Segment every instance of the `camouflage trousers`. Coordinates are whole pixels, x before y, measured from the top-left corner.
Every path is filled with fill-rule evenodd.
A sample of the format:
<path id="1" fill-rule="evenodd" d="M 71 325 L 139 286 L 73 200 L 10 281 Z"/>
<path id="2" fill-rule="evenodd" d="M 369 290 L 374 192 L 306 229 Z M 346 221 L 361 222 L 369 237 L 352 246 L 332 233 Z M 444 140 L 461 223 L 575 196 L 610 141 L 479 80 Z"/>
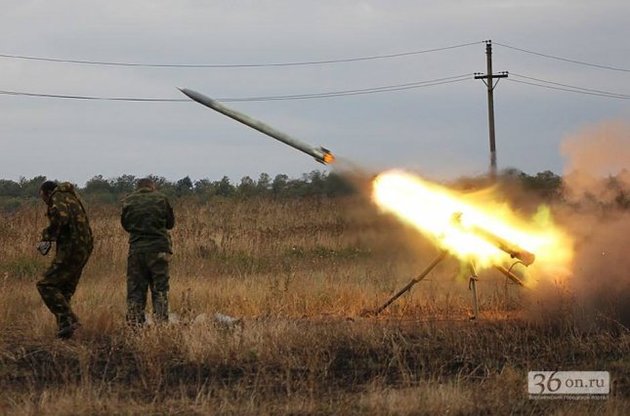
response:
<path id="1" fill-rule="evenodd" d="M 164 322 L 168 321 L 169 263 L 171 253 L 161 252 L 130 252 L 128 257 L 127 274 L 127 321 L 130 325 L 139 326 L 145 324 L 145 311 L 147 300 L 147 292 L 150 288 L 153 313 L 156 322 Z"/>
<path id="2" fill-rule="evenodd" d="M 70 303 L 71 299 L 74 294 L 82 273 L 83 269 L 89 258 L 92 250 L 91 246 L 66 252 L 63 256 L 57 255 L 49 267 L 44 274 L 43 278 L 36 285 L 43 301 L 50 311 L 54 314 L 59 330 L 66 328 L 74 324 L 78 323 L 78 318 L 71 308 Z M 63 251 L 58 249 L 58 253 Z"/>

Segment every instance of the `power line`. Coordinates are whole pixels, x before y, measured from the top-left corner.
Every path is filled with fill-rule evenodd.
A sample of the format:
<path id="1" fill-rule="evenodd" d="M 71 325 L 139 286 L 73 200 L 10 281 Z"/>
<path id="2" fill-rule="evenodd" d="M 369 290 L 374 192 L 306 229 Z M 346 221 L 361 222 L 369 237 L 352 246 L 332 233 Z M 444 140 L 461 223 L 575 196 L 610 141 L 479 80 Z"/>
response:
<path id="1" fill-rule="evenodd" d="M 350 90 L 333 91 L 317 93 L 288 95 L 265 96 L 249 97 L 233 97 L 217 98 L 218 101 L 227 102 L 247 102 L 278 101 L 299 100 L 338 97 L 400 91 L 452 83 L 465 81 L 470 79 L 470 73 L 461 75 L 416 82 Z M 40 93 L 0 90 L 0 95 L 18 96 L 61 99 L 78 100 L 107 101 L 140 102 L 190 102 L 190 99 L 180 98 L 154 98 L 132 97 L 113 97 L 91 96 Z"/>
<path id="2" fill-rule="evenodd" d="M 260 97 L 234 98 L 217 99 L 220 101 L 230 102 L 249 101 L 275 101 L 309 99 L 359 95 L 387 92 L 392 92 L 439 85 L 465 81 L 470 79 L 470 74 L 461 75 L 437 79 L 428 81 L 423 81 L 411 83 L 377 87 L 365 89 L 351 90 L 329 92 L 309 94 L 286 95 L 282 96 Z"/>
<path id="3" fill-rule="evenodd" d="M 610 98 L 623 99 L 630 99 L 630 95 L 594 89 L 580 87 L 546 80 L 538 78 L 521 75 L 511 72 L 511 75 L 528 80 L 530 81 L 517 80 L 511 79 L 510 81 L 533 86 L 562 91 L 585 94 L 586 95 L 598 96 Z"/>
<path id="4" fill-rule="evenodd" d="M 55 94 L 37 93 L 14 91 L 0 90 L 0 95 L 21 96 L 43 98 L 68 99 L 73 100 L 85 100 L 108 101 L 146 102 L 185 102 L 190 100 L 182 99 L 152 98 L 121 97 L 105 97 L 91 96 L 71 95 Z"/>
<path id="5" fill-rule="evenodd" d="M 471 79 L 469 74 L 430 80 L 361 89 L 333 91 L 317 93 L 285 95 L 241 97 L 220 97 L 215 99 L 224 102 L 250 102 L 283 101 L 330 98 L 400 91 L 461 82 Z M 56 94 L 38 93 L 19 91 L 0 90 L 0 95 L 75 100 L 99 101 L 136 102 L 153 102 L 157 103 L 180 102 L 191 102 L 184 98 L 159 98 L 137 97 L 112 97 Z M 601 90 L 586 88 L 537 78 L 511 72 L 510 75 L 530 81 L 506 79 L 512 82 L 549 89 L 617 99 L 630 99 L 630 95 Z"/>
<path id="6" fill-rule="evenodd" d="M 275 67 L 302 66 L 331 64 L 355 62 L 396 58 L 454 49 L 473 45 L 481 43 L 481 41 L 436 48 L 389 54 L 354 57 L 338 59 L 314 60 L 283 62 L 240 64 L 187 64 L 167 63 L 161 64 L 155 63 L 106 61 L 88 60 L 70 59 L 9 54 L 0 54 L 0 58 L 27 60 L 61 63 L 91 65 L 129 67 L 166 68 L 242 68 Z"/>
<path id="7" fill-rule="evenodd" d="M 512 72 L 511 71 L 511 75 L 521 78 L 553 85 L 563 87 L 568 89 L 572 89 L 577 90 L 576 92 L 580 91 L 614 97 L 615 98 L 630 98 L 630 95 L 626 94 L 607 91 L 589 88 L 587 88 L 571 85 L 542 79 L 534 77 L 522 75 Z"/>
<path id="8" fill-rule="evenodd" d="M 494 44 L 500 46 L 510 49 L 546 58 L 551 59 L 582 65 L 592 67 L 600 69 L 623 72 L 630 72 L 630 69 L 619 67 L 594 63 L 572 59 L 538 52 L 533 51 L 520 48 L 497 42 Z"/>
<path id="9" fill-rule="evenodd" d="M 531 82 L 515 80 L 513 79 L 507 81 L 523 84 L 544 88 L 563 91 L 576 93 L 588 95 L 598 96 L 610 98 L 623 99 L 630 99 L 630 97 L 617 96 L 604 94 L 592 93 L 571 89 L 559 87 L 554 87 L 549 85 L 539 84 Z"/>

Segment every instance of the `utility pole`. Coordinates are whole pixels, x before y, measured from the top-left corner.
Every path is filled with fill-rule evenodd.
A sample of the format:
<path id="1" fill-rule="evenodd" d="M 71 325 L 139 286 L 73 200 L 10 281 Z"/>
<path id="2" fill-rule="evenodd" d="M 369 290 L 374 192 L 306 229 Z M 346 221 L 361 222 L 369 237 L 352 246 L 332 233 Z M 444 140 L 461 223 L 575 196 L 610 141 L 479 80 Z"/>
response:
<path id="1" fill-rule="evenodd" d="M 496 179 L 497 169 L 497 163 L 495 137 L 494 108 L 493 95 L 493 91 L 496 85 L 493 79 L 508 78 L 508 72 L 506 71 L 497 74 L 493 74 L 492 63 L 492 41 L 490 40 L 485 41 L 486 45 L 487 71 L 485 75 L 481 73 L 474 73 L 474 79 L 482 79 L 484 83 L 487 87 L 488 107 L 489 136 L 490 146 L 490 176 L 493 181 Z"/>

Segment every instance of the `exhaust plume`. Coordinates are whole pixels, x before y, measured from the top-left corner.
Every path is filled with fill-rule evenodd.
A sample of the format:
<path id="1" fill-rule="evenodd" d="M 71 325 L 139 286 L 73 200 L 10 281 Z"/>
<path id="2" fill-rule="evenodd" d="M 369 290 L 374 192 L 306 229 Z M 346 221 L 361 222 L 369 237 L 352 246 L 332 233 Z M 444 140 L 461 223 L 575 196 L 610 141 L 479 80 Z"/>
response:
<path id="1" fill-rule="evenodd" d="M 612 121 L 585 128 L 565 140 L 560 149 L 567 160 L 564 175 L 564 195 L 567 203 L 559 208 L 559 216 L 576 240 L 576 254 L 569 288 L 575 301 L 574 305 L 580 308 L 585 317 L 612 319 L 630 328 L 630 258 L 629 254 L 630 242 L 630 164 L 630 124 L 618 121 Z"/>

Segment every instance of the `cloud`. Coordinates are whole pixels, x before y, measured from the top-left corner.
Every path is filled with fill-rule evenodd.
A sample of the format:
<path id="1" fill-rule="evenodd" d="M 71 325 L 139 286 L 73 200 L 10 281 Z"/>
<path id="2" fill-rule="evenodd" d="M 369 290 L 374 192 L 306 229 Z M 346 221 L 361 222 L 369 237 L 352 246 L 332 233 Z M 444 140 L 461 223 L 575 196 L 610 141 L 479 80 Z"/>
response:
<path id="1" fill-rule="evenodd" d="M 167 63 L 253 63 L 333 59 L 429 49 L 492 38 L 536 50 L 630 67 L 630 55 L 618 39 L 628 38 L 630 29 L 623 19 L 630 7 L 624 2 L 608 2 L 604 5 L 585 2 L 540 1 L 523 3 L 496 1 L 316 1 L 190 0 L 90 1 L 5 0 L 0 22 L 7 36 L 0 37 L 0 53 L 108 61 Z M 162 163 L 150 171 L 179 177 L 202 175 L 211 177 L 257 175 L 252 169 L 275 170 L 295 176 L 320 166 L 269 143 L 262 148 L 247 127 L 235 125 L 193 105 L 78 102 L 0 96 L 0 110 L 7 121 L 0 125 L 0 174 L 10 178 L 44 172 L 81 183 L 98 173 L 132 170 L 151 161 Z M 467 82 L 399 92 L 320 100 L 244 103 L 238 108 L 298 137 L 326 145 L 370 168 L 414 165 L 427 175 L 445 174 L 451 176 L 479 173 L 487 168 L 487 120 L 485 87 L 471 78 Z M 181 69 L 125 68 L 0 59 L 0 90 L 84 95 L 179 98 L 176 87 L 191 87 L 214 97 L 240 97 L 324 92 L 405 83 L 485 70 L 484 44 L 469 47 L 392 59 L 319 66 L 243 69 Z M 584 123 L 628 112 L 628 103 L 556 92 L 502 81 L 494 94 L 499 167 L 511 166 L 530 172 L 562 169 L 557 147 L 566 131 Z M 495 70 L 509 70 L 542 77 L 605 89 L 620 89 L 618 74 L 603 73 L 495 47 Z M 59 149 L 70 146 L 78 135 L 91 144 L 78 162 L 56 154 L 56 164 L 31 155 L 52 139 Z M 113 142 L 123 148 L 138 142 L 154 142 L 152 158 L 138 161 L 109 151 Z M 222 153 L 225 139 L 239 144 L 235 159 L 207 165 L 198 154 L 203 150 L 213 154 Z M 172 153 L 168 139 L 188 144 L 203 140 L 207 147 Z"/>

